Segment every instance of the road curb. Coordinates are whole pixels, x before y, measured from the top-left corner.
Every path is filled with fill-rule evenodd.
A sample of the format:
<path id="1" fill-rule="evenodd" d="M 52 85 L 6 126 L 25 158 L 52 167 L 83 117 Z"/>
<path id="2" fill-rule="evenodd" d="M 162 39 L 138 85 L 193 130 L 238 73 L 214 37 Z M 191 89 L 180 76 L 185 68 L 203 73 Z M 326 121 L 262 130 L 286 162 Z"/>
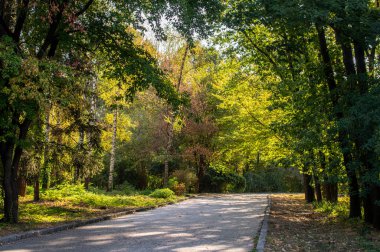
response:
<path id="1" fill-rule="evenodd" d="M 194 198 L 197 196 L 191 196 L 184 199 L 182 199 L 176 202 L 171 202 L 166 204 L 162 204 L 157 206 L 143 207 L 127 210 L 105 215 L 100 217 L 93 218 L 85 220 L 81 220 L 53 227 L 40 229 L 28 231 L 16 234 L 7 235 L 7 236 L 0 237 L 0 247 L 3 245 L 14 242 L 24 239 L 31 238 L 54 233 L 66 230 L 72 229 L 83 226 L 99 222 L 114 219 L 123 216 L 133 214 L 137 212 L 142 212 L 152 210 L 157 208 L 175 204 L 179 203 L 192 198 Z"/>
<path id="2" fill-rule="evenodd" d="M 270 213 L 270 209 L 271 201 L 270 195 L 267 196 L 268 202 L 268 204 L 265 210 L 264 214 L 264 218 L 261 225 L 259 233 L 260 233 L 259 236 L 257 244 L 256 249 L 257 252 L 263 252 L 265 247 L 266 237 L 268 229 L 268 222 Z"/>

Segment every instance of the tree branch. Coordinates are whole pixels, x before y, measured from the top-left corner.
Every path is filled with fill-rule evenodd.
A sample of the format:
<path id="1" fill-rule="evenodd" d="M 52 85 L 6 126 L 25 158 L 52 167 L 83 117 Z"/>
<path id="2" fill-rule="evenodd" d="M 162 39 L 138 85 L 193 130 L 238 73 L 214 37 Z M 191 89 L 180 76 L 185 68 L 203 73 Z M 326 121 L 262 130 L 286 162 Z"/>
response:
<path id="1" fill-rule="evenodd" d="M 83 7 L 82 9 L 78 11 L 75 15 L 77 17 L 85 13 L 92 4 L 94 1 L 95 0 L 89 0 Z"/>
<path id="2" fill-rule="evenodd" d="M 28 12 L 29 0 L 23 0 L 22 2 L 22 6 L 20 9 L 18 17 L 16 23 L 15 28 L 13 33 L 14 35 L 15 42 L 18 43 L 20 39 L 21 32 L 25 22 Z"/>
<path id="3" fill-rule="evenodd" d="M 240 30 L 245 37 L 247 39 L 248 39 L 252 46 L 268 59 L 273 66 L 277 67 L 277 63 L 272 59 L 270 55 L 254 43 L 254 41 L 249 37 L 248 33 L 244 30 Z"/>

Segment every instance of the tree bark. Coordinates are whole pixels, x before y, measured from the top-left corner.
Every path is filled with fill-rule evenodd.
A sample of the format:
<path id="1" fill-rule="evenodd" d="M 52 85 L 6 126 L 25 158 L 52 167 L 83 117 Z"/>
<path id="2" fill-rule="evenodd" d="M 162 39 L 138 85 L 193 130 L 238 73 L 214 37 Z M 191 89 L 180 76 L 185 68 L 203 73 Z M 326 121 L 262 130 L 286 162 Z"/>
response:
<path id="1" fill-rule="evenodd" d="M 303 176 L 304 188 L 305 198 L 306 202 L 311 203 L 315 201 L 315 196 L 313 187 L 311 186 L 312 176 L 308 174 L 304 173 Z"/>
<path id="2" fill-rule="evenodd" d="M 116 143 L 117 131 L 117 120 L 118 112 L 117 108 L 114 109 L 113 120 L 113 126 L 112 143 L 110 161 L 109 173 L 108 182 L 108 191 L 112 191 L 113 189 L 113 177 L 115 162 Z"/>
<path id="3" fill-rule="evenodd" d="M 34 185 L 33 183 L 34 191 L 34 198 L 33 200 L 34 202 L 38 202 L 40 199 L 40 189 L 39 176 L 40 178 L 39 173 L 34 177 Z"/>
<path id="4" fill-rule="evenodd" d="M 316 194 L 317 202 L 322 202 L 322 194 L 320 181 L 318 176 L 314 175 L 315 190 Z"/>
<path id="5" fill-rule="evenodd" d="M 203 192 L 205 186 L 203 184 L 203 178 L 205 174 L 206 168 L 206 156 L 204 154 L 200 154 L 199 156 L 199 160 L 197 176 L 198 181 L 197 184 L 197 189 L 199 193 Z"/>
<path id="6" fill-rule="evenodd" d="M 26 196 L 26 190 L 27 182 L 25 177 L 23 176 L 19 176 L 18 181 L 18 190 L 19 196 L 24 197 Z"/>
<path id="7" fill-rule="evenodd" d="M 18 199 L 18 173 L 19 163 L 21 158 L 22 152 L 22 148 L 20 145 L 16 145 L 14 138 L 11 137 L 6 140 L 4 151 L 1 155 L 2 159 L 4 175 L 3 181 L 4 197 L 4 216 L 2 221 L 10 223 L 18 223 L 18 206 L 19 208 Z M 25 141 L 31 122 L 29 119 L 25 119 L 20 125 L 19 120 L 19 115 L 14 113 L 12 120 L 12 125 L 19 125 L 18 134 L 14 131 L 14 135 L 17 136 L 19 142 Z"/>
<path id="8" fill-rule="evenodd" d="M 41 170 L 42 176 L 42 188 L 46 190 L 50 187 L 50 179 L 49 160 L 49 152 L 50 132 L 50 108 L 49 108 L 46 113 L 45 120 L 45 142 L 43 155 L 43 159 L 42 172 Z"/>

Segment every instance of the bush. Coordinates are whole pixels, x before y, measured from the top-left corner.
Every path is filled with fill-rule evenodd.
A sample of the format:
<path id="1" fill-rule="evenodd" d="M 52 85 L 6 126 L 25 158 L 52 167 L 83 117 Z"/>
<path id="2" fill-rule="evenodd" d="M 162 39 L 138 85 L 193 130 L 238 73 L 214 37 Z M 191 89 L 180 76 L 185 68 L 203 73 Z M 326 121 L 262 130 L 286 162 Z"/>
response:
<path id="1" fill-rule="evenodd" d="M 154 190 L 160 188 L 162 185 L 162 178 L 154 175 L 149 175 L 148 178 L 148 184 L 147 189 Z"/>
<path id="2" fill-rule="evenodd" d="M 137 193 L 135 187 L 128 183 L 129 182 L 124 182 L 124 183 L 120 185 L 116 185 L 114 189 L 117 191 L 121 192 L 122 194 L 131 195 L 135 194 Z"/>
<path id="3" fill-rule="evenodd" d="M 197 179 L 196 175 L 193 171 L 189 169 L 184 169 L 186 170 L 177 170 L 172 173 L 172 176 L 177 179 L 175 180 L 179 183 L 183 183 L 185 186 L 185 190 L 190 192 L 193 188 L 194 190 L 197 183 Z"/>
<path id="4" fill-rule="evenodd" d="M 314 201 L 313 206 L 316 212 L 319 212 L 324 213 L 331 217 L 346 218 L 349 214 L 349 199 L 348 195 L 343 197 L 339 197 L 338 199 L 338 203 L 333 203 L 325 201 L 321 202 L 315 202 Z"/>
<path id="5" fill-rule="evenodd" d="M 55 187 L 42 193 L 42 197 L 43 197 L 50 200 L 58 200 L 66 197 L 75 196 L 79 196 L 83 195 L 87 193 L 85 189 L 83 184 L 77 184 L 73 185 L 69 184 L 63 184 Z"/>
<path id="6" fill-rule="evenodd" d="M 177 186 L 179 182 L 178 181 L 176 177 L 173 177 L 169 179 L 168 182 L 168 188 L 169 188 L 174 191 L 175 190 L 173 190 L 175 186 Z"/>
<path id="7" fill-rule="evenodd" d="M 174 192 L 168 188 L 163 188 L 165 189 L 157 189 L 149 195 L 150 197 L 157 198 L 165 198 L 163 199 L 169 198 L 173 196 L 174 196 Z"/>
<path id="8" fill-rule="evenodd" d="M 184 183 L 177 183 L 177 184 L 173 186 L 173 190 L 177 196 L 184 195 L 186 191 L 186 187 Z"/>

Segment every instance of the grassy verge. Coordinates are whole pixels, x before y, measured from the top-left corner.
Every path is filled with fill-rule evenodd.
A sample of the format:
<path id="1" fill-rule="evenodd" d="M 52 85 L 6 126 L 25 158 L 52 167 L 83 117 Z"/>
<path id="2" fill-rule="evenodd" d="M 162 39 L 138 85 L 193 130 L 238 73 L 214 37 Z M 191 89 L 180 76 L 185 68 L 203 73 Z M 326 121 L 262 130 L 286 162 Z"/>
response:
<path id="1" fill-rule="evenodd" d="M 120 191 L 116 191 L 109 193 L 99 190 L 93 189 L 89 191 L 84 190 L 83 186 L 64 185 L 54 189 L 48 190 L 42 193 L 42 200 L 39 202 L 33 202 L 33 197 L 30 193 L 25 197 L 20 197 L 20 223 L 11 225 L 10 224 L 0 223 L 0 236 L 16 233 L 29 230 L 53 226 L 77 220 L 81 220 L 126 210 L 142 207 L 147 207 L 158 206 L 176 202 L 184 198 L 171 195 L 165 198 L 152 197 L 136 192 L 132 195 L 127 195 Z M 0 218 L 2 217 L 2 213 L 0 213 Z"/>
<path id="2" fill-rule="evenodd" d="M 364 224 L 361 220 L 347 220 L 348 198 L 340 198 L 338 204 L 330 204 L 326 203 L 318 205 L 305 204 L 304 199 L 302 194 L 274 194 L 272 198 L 271 214 L 269 220 L 269 228 L 266 246 L 266 251 L 380 251 L 380 232 L 373 229 Z"/>

